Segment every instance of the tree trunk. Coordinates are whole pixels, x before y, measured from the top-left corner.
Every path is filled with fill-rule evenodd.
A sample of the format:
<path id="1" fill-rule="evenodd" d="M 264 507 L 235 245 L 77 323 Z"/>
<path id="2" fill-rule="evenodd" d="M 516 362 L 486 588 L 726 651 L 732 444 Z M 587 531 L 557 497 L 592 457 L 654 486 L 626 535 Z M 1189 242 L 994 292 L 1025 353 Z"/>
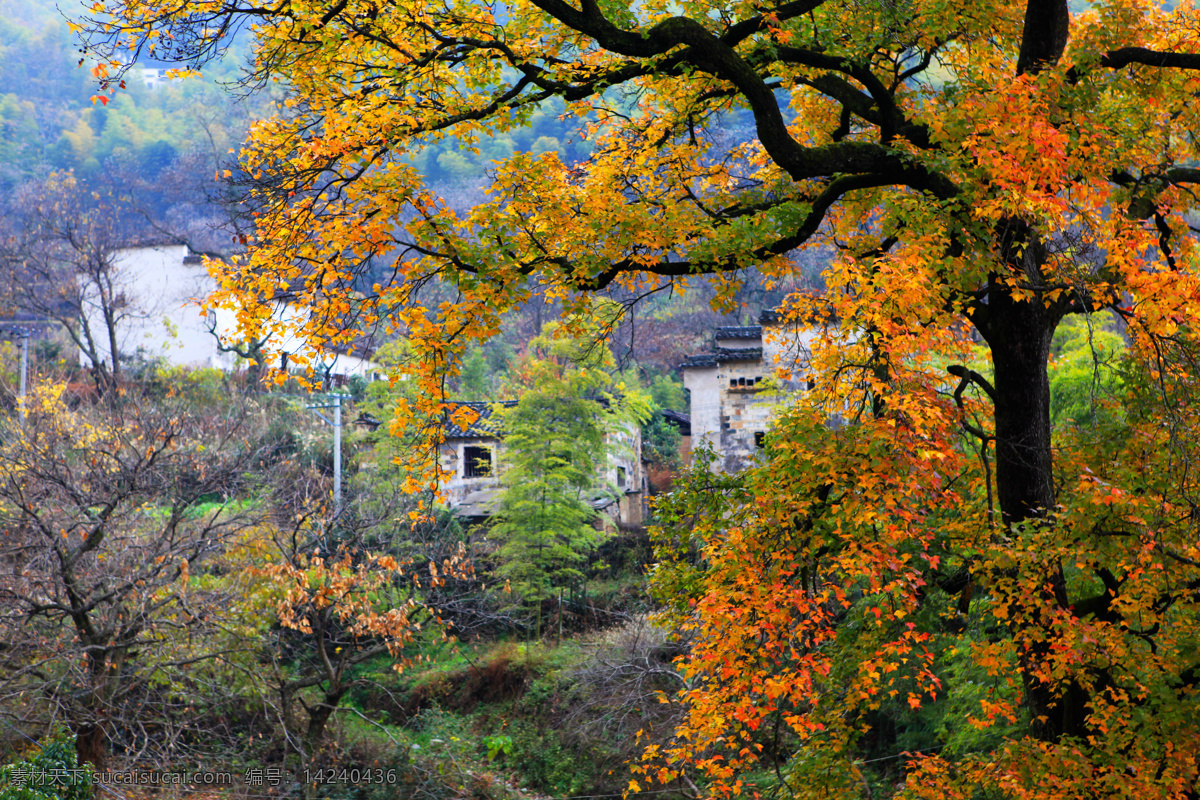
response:
<path id="1" fill-rule="evenodd" d="M 994 366 L 996 461 L 997 494 L 1003 520 L 1010 527 L 1032 520 L 1045 520 L 1052 516 L 1055 500 L 1053 487 L 1048 367 L 1051 338 L 1062 315 L 1044 307 L 1040 299 L 1025 301 L 1015 300 L 1007 291 L 991 291 L 989 295 L 988 322 L 983 333 L 990 347 Z"/>
<path id="2" fill-rule="evenodd" d="M 979 328 L 990 348 L 994 367 L 995 447 L 997 496 L 1007 536 L 1020 540 L 1036 527 L 1056 525 L 1048 368 L 1051 339 L 1064 311 L 1059 306 L 1045 304 L 1039 292 L 1027 299 L 1014 297 L 1011 290 L 991 280 L 985 309 L 979 314 Z M 1067 609 L 1070 605 L 1061 564 L 1055 557 L 1038 564 L 1024 563 L 1004 577 L 1028 579 L 1032 569 L 1037 590 L 1013 609 L 1011 628 L 1022 644 L 1020 659 L 1024 690 L 1031 716 L 1033 735 L 1045 741 L 1057 741 L 1065 735 L 1086 735 L 1087 693 L 1074 682 L 1056 687 L 1037 678 L 1041 666 L 1049 656 L 1053 635 L 1047 610 Z M 1039 285 L 1038 247 L 1030 242 L 1024 257 L 1035 261 L 1023 264 L 1022 279 Z"/>
<path id="3" fill-rule="evenodd" d="M 328 722 L 339 706 L 345 690 L 333 692 L 328 692 L 323 695 L 322 701 L 309 710 L 309 720 L 305 738 L 310 760 L 314 757 L 323 743 L 325 732 Z"/>
<path id="4" fill-rule="evenodd" d="M 73 726 L 77 759 L 78 764 L 90 763 L 97 772 L 106 771 L 108 750 L 107 743 L 107 733 L 100 722 L 85 722 Z"/>
<path id="5" fill-rule="evenodd" d="M 332 692 L 325 692 L 320 702 L 308 709 L 308 723 L 304 738 L 304 747 L 306 751 L 302 756 L 304 760 L 303 768 L 305 772 L 318 766 L 317 757 L 324 741 L 327 724 L 338 708 L 345 689 Z M 319 788 L 317 784 L 306 781 L 303 790 L 304 800 L 315 800 Z"/>
<path id="6" fill-rule="evenodd" d="M 87 648 L 87 665 L 86 678 L 90 684 L 81 698 L 81 704 L 75 710 L 76 721 L 69 725 L 74 734 L 78 764 L 91 763 L 96 771 L 105 771 L 108 763 L 108 740 L 110 724 L 105 722 L 112 718 L 111 708 L 115 692 L 119 691 L 119 681 L 128 650 L 92 638 L 88 625 L 76 619 L 76 630 L 80 640 Z M 74 579 L 64 576 L 70 585 L 74 585 Z M 136 638 L 136 629 L 131 635 Z"/>

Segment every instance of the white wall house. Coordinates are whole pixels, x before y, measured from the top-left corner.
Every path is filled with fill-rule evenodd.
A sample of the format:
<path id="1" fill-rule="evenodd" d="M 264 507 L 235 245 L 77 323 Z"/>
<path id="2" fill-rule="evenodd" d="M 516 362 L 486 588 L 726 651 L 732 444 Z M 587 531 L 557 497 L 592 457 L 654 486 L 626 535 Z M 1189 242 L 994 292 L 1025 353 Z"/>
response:
<path id="1" fill-rule="evenodd" d="M 236 353 L 220 351 L 218 337 L 225 341 L 235 340 L 236 326 L 233 312 L 222 310 L 211 312 L 212 318 L 200 314 L 200 301 L 217 287 L 199 255 L 192 254 L 183 244 L 163 244 L 118 250 L 114 256 L 111 274 L 115 310 L 118 318 L 116 326 L 116 350 L 125 360 L 140 353 L 147 359 L 160 359 L 172 365 L 194 368 L 210 367 L 232 372 L 242 366 Z M 357 374 L 368 381 L 381 378 L 381 368 L 367 357 L 368 353 L 327 351 L 316 369 L 342 382 Z M 85 293 L 84 314 L 93 331 L 105 330 L 102 306 L 94 286 Z M 280 341 L 271 343 L 271 349 L 283 352 L 295 352 L 301 349 L 300 341 L 292 337 L 283 337 Z M 278 301 L 275 314 L 282 319 L 300 314 L 283 301 Z M 102 348 L 101 356 L 112 363 L 112 354 L 106 336 L 97 336 Z"/>
<path id="2" fill-rule="evenodd" d="M 121 249 L 115 253 L 109 275 L 113 310 L 116 314 L 115 335 L 118 356 L 127 359 L 141 353 L 148 359 L 162 359 L 172 364 L 191 367 L 220 367 L 216 341 L 195 303 L 215 286 L 198 256 L 190 259 L 188 248 L 180 243 Z M 94 285 L 85 287 L 83 310 L 87 323 L 96 337 L 103 358 L 111 365 L 114 357 L 107 337 L 103 306 L 98 289 Z"/>
<path id="3" fill-rule="evenodd" d="M 448 476 L 442 490 L 446 503 L 461 518 L 478 521 L 489 517 L 497 510 L 502 490 L 501 477 L 506 467 L 503 434 L 493 416 L 497 405 L 503 408 L 515 406 L 514 400 L 500 403 L 460 403 L 477 414 L 477 419 L 464 430 L 447 421 L 446 437 L 441 449 L 441 463 Z M 597 476 L 597 486 L 590 502 L 607 526 L 643 524 L 645 511 L 646 481 L 641 456 L 641 433 L 638 425 L 629 425 L 626 429 L 610 434 L 603 474 Z"/>
<path id="4" fill-rule="evenodd" d="M 761 319 L 762 325 L 717 328 L 715 332 L 712 351 L 689 357 L 682 366 L 684 384 L 690 393 L 691 444 L 693 449 L 708 445 L 717 456 L 712 469 L 725 472 L 736 472 L 750 465 L 763 445 L 774 418 L 791 393 L 812 388 L 804 372 L 811 357 L 810 346 L 816 335 L 815 331 L 781 321 L 776 314 L 767 313 Z M 780 380 L 776 376 L 780 370 L 790 377 Z"/>

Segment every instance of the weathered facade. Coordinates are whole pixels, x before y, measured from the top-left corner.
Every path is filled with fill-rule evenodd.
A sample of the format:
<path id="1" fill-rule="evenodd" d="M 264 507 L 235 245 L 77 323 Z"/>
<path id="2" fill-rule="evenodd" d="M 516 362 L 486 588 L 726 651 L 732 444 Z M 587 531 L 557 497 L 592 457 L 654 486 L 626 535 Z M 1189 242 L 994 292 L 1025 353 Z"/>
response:
<path id="1" fill-rule="evenodd" d="M 502 491 L 501 477 L 506 465 L 502 430 L 494 416 L 497 407 L 506 408 L 515 405 L 514 400 L 498 403 L 462 403 L 457 405 L 470 408 L 478 417 L 465 429 L 451 423 L 448 410 L 445 440 L 441 448 L 441 463 L 448 476 L 442 490 L 446 502 L 460 518 L 471 521 L 482 521 L 496 512 Z M 639 427 L 631 424 L 626 429 L 610 434 L 607 458 L 603 474 L 597 476 L 596 488 L 589 499 L 605 527 L 642 525 L 645 516 L 646 480 L 641 457 L 641 436 Z"/>
<path id="2" fill-rule="evenodd" d="M 712 469 L 735 473 L 750 465 L 764 444 L 774 416 L 792 392 L 813 388 L 805 371 L 810 358 L 809 346 L 815 335 L 813 331 L 781 322 L 777 315 L 763 314 L 760 326 L 720 327 L 714 332 L 713 351 L 692 356 L 682 365 L 684 385 L 690 392 L 691 441 L 694 448 L 709 446 L 717 456 Z"/>

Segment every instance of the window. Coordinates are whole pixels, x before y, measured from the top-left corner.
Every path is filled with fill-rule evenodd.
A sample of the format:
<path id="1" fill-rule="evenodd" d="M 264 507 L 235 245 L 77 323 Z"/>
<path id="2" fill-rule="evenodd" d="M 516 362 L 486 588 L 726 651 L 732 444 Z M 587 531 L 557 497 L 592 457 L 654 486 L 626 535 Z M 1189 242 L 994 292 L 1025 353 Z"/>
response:
<path id="1" fill-rule="evenodd" d="M 464 455 L 464 478 L 488 477 L 492 475 L 492 453 L 489 447 L 465 446 L 463 451 Z"/>
<path id="2" fill-rule="evenodd" d="M 756 448 L 761 449 L 765 447 L 766 439 L 766 433 L 763 431 L 756 431 L 754 434 L 754 443 Z"/>
<path id="3" fill-rule="evenodd" d="M 618 466 L 616 470 L 617 474 L 617 484 L 620 488 L 626 486 L 627 478 L 626 468 L 622 466 Z"/>

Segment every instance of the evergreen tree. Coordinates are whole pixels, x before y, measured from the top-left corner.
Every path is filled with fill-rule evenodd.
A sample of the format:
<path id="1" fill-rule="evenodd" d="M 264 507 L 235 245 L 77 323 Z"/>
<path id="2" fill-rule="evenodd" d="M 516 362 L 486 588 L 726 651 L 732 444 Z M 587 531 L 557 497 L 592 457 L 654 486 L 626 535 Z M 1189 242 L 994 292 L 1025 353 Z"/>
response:
<path id="1" fill-rule="evenodd" d="M 611 356 L 605 347 L 543 336 L 535 339 L 518 372 L 528 387 L 517 404 L 503 413 L 505 449 L 501 471 L 504 488 L 498 521 L 488 537 L 499 543 L 497 572 L 523 599 L 535 607 L 535 637 L 541 637 L 541 603 L 559 589 L 583 580 L 582 564 L 606 535 L 595 522 L 597 516 L 592 501 L 610 492 L 604 474 L 615 433 L 627 426 L 636 425 L 646 403 L 640 393 L 620 391 L 620 399 L 609 393 Z"/>

